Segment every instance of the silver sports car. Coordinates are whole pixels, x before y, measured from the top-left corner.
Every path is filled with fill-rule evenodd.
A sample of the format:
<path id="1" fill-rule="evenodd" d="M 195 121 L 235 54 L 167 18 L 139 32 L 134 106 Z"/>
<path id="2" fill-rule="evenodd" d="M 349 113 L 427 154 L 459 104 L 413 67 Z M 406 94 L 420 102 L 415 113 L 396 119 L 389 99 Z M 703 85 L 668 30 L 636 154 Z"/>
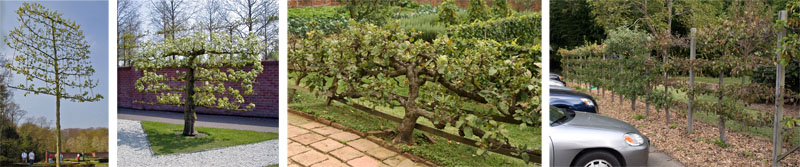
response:
<path id="1" fill-rule="evenodd" d="M 619 120 L 592 113 L 578 112 L 551 106 L 550 113 L 550 120 L 551 132 L 549 138 L 550 145 L 552 166 L 571 166 L 594 167 L 640 166 L 646 166 L 648 159 L 648 151 L 650 142 L 648 138 L 640 133 L 636 128 L 629 124 Z"/>

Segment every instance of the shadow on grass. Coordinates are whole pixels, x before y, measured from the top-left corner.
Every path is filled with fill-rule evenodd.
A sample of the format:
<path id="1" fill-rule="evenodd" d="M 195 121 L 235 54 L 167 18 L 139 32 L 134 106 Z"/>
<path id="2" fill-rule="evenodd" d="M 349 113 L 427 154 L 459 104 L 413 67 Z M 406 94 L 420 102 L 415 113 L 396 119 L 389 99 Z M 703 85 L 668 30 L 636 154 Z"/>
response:
<path id="1" fill-rule="evenodd" d="M 210 143 L 215 142 L 216 139 L 211 136 L 193 137 L 184 136 L 180 135 L 181 130 L 176 131 L 171 131 L 174 133 L 156 133 L 152 135 L 148 133 L 148 138 L 152 146 L 160 146 L 159 149 L 162 154 L 167 154 L 180 152 L 184 149 L 207 144 Z M 203 131 L 198 133 L 204 133 Z"/>
<path id="2" fill-rule="evenodd" d="M 214 128 L 200 127 L 196 127 L 199 133 L 207 134 L 209 136 L 195 137 L 189 137 L 180 135 L 183 129 L 183 125 L 146 121 L 142 121 L 142 126 L 146 134 L 152 150 L 155 155 L 160 155 L 176 153 L 181 153 L 203 151 L 218 148 L 228 147 L 255 143 L 269 140 L 278 139 L 278 133 L 239 130 Z"/>

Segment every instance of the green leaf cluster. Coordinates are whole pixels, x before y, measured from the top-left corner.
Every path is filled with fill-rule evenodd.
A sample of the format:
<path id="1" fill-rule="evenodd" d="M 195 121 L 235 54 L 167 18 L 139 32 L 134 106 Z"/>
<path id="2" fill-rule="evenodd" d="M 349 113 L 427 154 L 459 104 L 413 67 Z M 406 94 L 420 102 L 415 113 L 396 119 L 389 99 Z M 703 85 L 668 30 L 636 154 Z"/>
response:
<path id="1" fill-rule="evenodd" d="M 493 118 L 504 117 L 527 126 L 538 126 L 540 122 L 540 91 L 539 70 L 535 64 L 540 62 L 538 45 L 530 46 L 520 46 L 510 42 L 498 42 L 491 40 L 452 37 L 441 35 L 431 42 L 415 39 L 416 33 L 407 31 L 392 25 L 381 27 L 351 21 L 348 29 L 336 34 L 325 34 L 312 30 L 306 38 L 298 39 L 290 48 L 290 72 L 305 78 L 295 78 L 311 89 L 332 99 L 348 99 L 361 101 L 376 106 L 403 107 L 407 115 L 418 115 L 429 119 L 437 124 L 448 124 L 459 129 L 460 133 L 466 137 L 478 140 L 480 148 L 487 149 L 508 145 L 504 125 Z M 417 119 L 407 117 L 403 119 Z"/>
<path id="2" fill-rule="evenodd" d="M 245 105 L 244 96 L 253 94 L 253 86 L 257 77 L 263 70 L 263 66 L 259 57 L 259 48 L 264 47 L 254 34 L 245 38 L 214 34 L 206 34 L 198 32 L 192 35 L 175 39 L 168 39 L 161 43 L 147 42 L 143 44 L 144 48 L 141 54 L 134 59 L 134 67 L 142 72 L 143 76 L 138 79 L 135 84 L 136 89 L 143 93 L 157 93 L 157 102 L 144 102 L 145 103 L 173 105 L 180 106 L 186 105 L 186 92 L 188 83 L 196 86 L 191 90 L 193 94 L 191 103 L 196 106 L 229 110 L 250 110 L 256 106 L 251 103 Z"/>

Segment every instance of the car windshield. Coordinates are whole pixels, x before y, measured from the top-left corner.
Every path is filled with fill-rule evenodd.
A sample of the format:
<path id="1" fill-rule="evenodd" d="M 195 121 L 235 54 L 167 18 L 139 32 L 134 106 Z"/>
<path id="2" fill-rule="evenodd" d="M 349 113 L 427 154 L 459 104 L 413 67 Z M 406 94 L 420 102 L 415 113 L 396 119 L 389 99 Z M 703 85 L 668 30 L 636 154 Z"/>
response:
<path id="1" fill-rule="evenodd" d="M 553 106 L 550 106 L 550 124 L 551 126 L 559 124 L 567 121 L 569 118 L 574 117 L 574 113 L 571 112 L 564 109 Z"/>

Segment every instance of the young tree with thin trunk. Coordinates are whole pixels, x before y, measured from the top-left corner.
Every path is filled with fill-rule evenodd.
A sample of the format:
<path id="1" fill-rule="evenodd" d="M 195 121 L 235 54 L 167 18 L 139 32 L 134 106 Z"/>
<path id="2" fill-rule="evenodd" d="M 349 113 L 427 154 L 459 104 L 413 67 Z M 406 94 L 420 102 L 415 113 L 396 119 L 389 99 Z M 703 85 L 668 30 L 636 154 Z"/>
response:
<path id="1" fill-rule="evenodd" d="M 144 75 L 136 81 L 135 86 L 139 92 L 157 93 L 157 101 L 136 101 L 140 103 L 172 105 L 184 107 L 185 119 L 183 135 L 188 136 L 195 136 L 197 133 L 194 126 L 197 117 L 195 110 L 199 107 L 241 111 L 254 109 L 255 105 L 251 103 L 246 105 L 243 95 L 249 95 L 253 93 L 253 85 L 257 76 L 262 72 L 263 68 L 259 54 L 259 50 L 262 46 L 255 35 L 248 36 L 248 38 L 221 36 L 214 34 L 207 35 L 199 32 L 190 36 L 167 40 L 161 43 L 148 42 L 144 44 L 144 51 L 134 59 L 134 68 L 142 71 Z M 170 85 L 170 83 L 180 82 L 180 85 Z"/>
<path id="2" fill-rule="evenodd" d="M 6 64 L 9 69 L 26 77 L 26 83 L 9 87 L 25 91 L 25 96 L 30 93 L 56 96 L 56 134 L 57 138 L 56 149 L 56 155 L 60 155 L 62 147 L 61 143 L 60 108 L 62 99 L 74 102 L 92 102 L 101 100 L 103 96 L 91 92 L 99 83 L 91 78 L 95 71 L 90 64 L 89 55 L 89 46 L 79 25 L 69 19 L 62 18 L 62 14 L 52 11 L 37 3 L 25 3 L 17 10 L 19 26 L 10 31 L 6 44 L 11 48 L 15 50 L 17 54 L 14 58 L 15 62 Z M 56 156 L 58 160 L 56 165 L 60 167 L 60 157 Z M 38 82 L 36 84 L 27 82 Z"/>

